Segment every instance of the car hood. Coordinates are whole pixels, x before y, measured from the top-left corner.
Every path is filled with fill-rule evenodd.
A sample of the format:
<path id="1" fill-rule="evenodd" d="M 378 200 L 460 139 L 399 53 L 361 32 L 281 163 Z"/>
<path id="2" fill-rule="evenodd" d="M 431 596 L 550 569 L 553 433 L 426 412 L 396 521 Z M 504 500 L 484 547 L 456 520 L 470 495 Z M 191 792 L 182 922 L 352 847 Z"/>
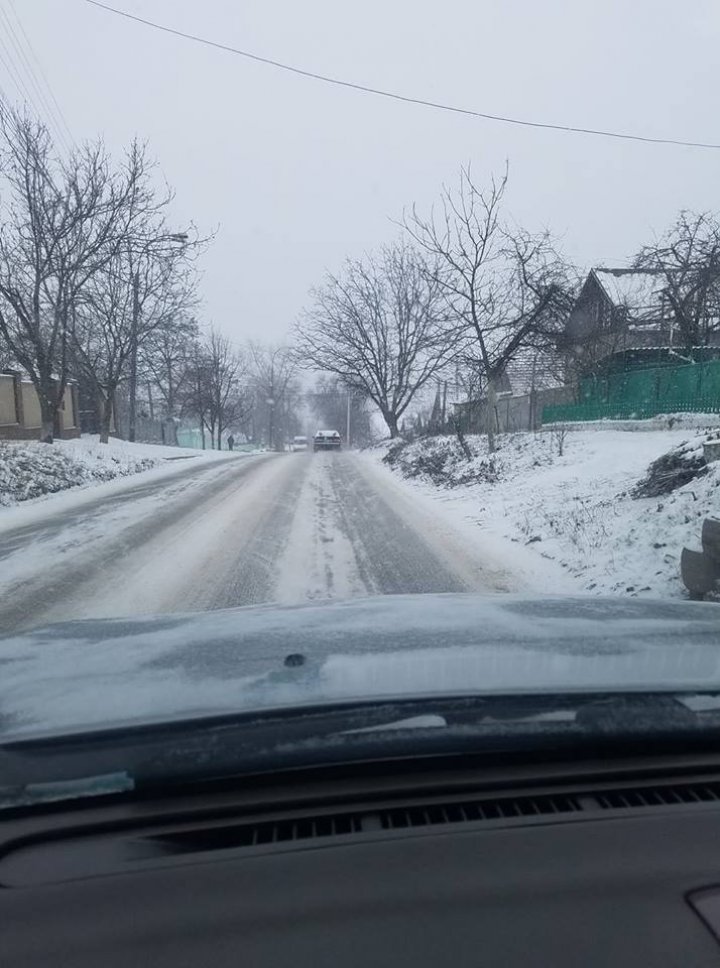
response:
<path id="1" fill-rule="evenodd" d="M 212 715 L 364 700 L 431 696 L 606 691 L 720 691 L 720 610 L 715 604 L 592 598 L 535 598 L 447 594 L 392 596 L 299 606 L 257 606 L 188 615 L 92 620 L 51 626 L 0 641 L 0 740 L 6 740 Z"/>

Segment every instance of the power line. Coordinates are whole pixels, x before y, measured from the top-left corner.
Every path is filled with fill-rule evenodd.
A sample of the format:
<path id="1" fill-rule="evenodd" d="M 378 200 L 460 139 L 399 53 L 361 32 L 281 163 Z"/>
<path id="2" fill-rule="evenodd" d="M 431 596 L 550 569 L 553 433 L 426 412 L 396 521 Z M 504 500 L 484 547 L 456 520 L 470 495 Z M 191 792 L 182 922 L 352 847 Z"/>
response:
<path id="1" fill-rule="evenodd" d="M 22 100 L 29 104 L 37 117 L 41 119 L 43 112 L 36 102 L 35 96 L 31 93 L 32 87 L 27 86 L 23 74 L 22 63 L 16 41 L 11 38 L 12 27 L 3 8 L 0 5 L 0 21 L 7 20 L 7 25 L 1 22 L 0 26 L 10 28 L 5 30 L 9 43 L 6 43 L 5 39 L 0 33 L 0 60 Z M 53 122 L 47 119 L 51 128 Z M 63 148 L 67 151 L 67 146 L 63 143 Z M 13 56 L 13 47 L 17 58 Z"/>
<path id="2" fill-rule="evenodd" d="M 50 126 L 55 129 L 55 133 L 66 152 L 70 150 L 62 129 L 38 83 L 35 72 L 24 51 L 6 10 L 0 5 L 0 17 L 2 24 L 6 29 L 8 38 L 17 58 L 16 65 L 19 72 L 22 70 L 29 83 L 29 90 L 33 90 L 33 97 L 37 97 L 39 103 Z"/>
<path id="3" fill-rule="evenodd" d="M 720 144 L 687 141 L 678 139 L 653 137 L 592 128 L 533 121 L 478 111 L 416 97 L 408 96 L 303 69 L 205 38 L 145 19 L 95 0 L 84 0 L 90 5 L 160 31 L 302 76 L 330 84 L 402 102 L 467 116 L 513 125 L 646 143 L 720 150 Z"/>
<path id="4" fill-rule="evenodd" d="M 35 62 L 42 80 L 59 117 L 70 144 L 75 145 L 75 140 L 66 119 L 61 107 L 57 100 L 43 68 L 42 64 L 34 48 L 15 7 L 13 0 L 8 0 L 11 9 L 31 56 Z"/>
<path id="5" fill-rule="evenodd" d="M 0 63 L 4 66 L 8 76 L 14 85 L 21 99 L 31 104 L 37 114 L 37 109 L 28 92 L 21 77 L 17 71 L 9 50 L 1 34 L 0 36 Z"/>
<path id="6" fill-rule="evenodd" d="M 66 125 L 59 117 L 59 108 L 45 76 L 38 58 L 33 49 L 31 43 L 13 3 L 9 0 L 9 4 L 20 32 L 22 39 L 13 25 L 9 13 L 0 7 L 0 12 L 7 25 L 12 42 L 21 59 L 34 90 L 37 94 L 47 117 L 55 128 L 56 132 L 66 151 L 70 152 L 74 140 Z M 34 60 L 40 71 L 44 85 L 41 81 L 26 51 L 25 46 Z M 46 93 L 47 89 L 50 99 Z"/>

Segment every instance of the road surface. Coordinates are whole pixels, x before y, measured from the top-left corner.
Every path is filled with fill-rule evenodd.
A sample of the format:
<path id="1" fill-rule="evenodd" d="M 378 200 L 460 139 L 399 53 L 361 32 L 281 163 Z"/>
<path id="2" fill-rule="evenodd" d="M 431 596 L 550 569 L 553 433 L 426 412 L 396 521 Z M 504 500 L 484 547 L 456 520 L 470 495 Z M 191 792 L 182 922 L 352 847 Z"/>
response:
<path id="1" fill-rule="evenodd" d="M 381 594 L 509 590 L 509 576 L 483 561 L 476 544 L 450 531 L 389 472 L 362 455 L 323 453 L 242 457 L 219 464 L 192 466 L 170 480 L 139 480 L 118 493 L 88 498 L 77 508 L 49 513 L 42 520 L 0 533 L 0 630 L 5 634 L 55 622 L 84 618 L 184 612 L 272 602 L 284 604 Z"/>

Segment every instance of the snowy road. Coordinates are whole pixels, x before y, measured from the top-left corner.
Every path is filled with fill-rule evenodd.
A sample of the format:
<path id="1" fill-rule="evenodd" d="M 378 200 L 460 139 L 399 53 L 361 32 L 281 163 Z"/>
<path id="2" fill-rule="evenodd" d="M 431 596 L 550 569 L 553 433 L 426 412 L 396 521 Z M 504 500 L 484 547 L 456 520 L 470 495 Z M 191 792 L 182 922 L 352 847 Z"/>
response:
<path id="1" fill-rule="evenodd" d="M 77 507 L 48 513 L 19 528 L 0 530 L 0 628 L 3 634 L 52 622 L 84 618 L 203 610 L 269 602 L 288 604 L 325 599 L 412 592 L 499 591 L 514 588 L 507 574 L 484 561 L 477 544 L 444 524 L 385 471 L 357 454 L 267 454 L 184 470 L 169 480 L 129 482 L 120 492 L 94 497 L 91 490 Z"/>

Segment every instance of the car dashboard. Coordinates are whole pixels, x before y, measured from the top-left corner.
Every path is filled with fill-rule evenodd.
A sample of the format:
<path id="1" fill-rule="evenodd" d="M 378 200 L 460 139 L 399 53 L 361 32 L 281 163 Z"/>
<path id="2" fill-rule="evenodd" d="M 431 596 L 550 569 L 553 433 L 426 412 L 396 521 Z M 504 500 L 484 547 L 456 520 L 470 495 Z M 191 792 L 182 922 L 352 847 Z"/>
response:
<path id="1" fill-rule="evenodd" d="M 708 756 L 614 763 L 525 764 L 488 769 L 470 764 L 416 767 L 409 772 L 390 762 L 344 775 L 342 768 L 245 779 L 219 789 L 187 790 L 50 807 L 39 814 L 15 811 L 0 823 L 0 962 L 4 967 L 140 965 L 366 966 L 595 965 L 708 966 L 720 961 L 720 762 Z"/>

